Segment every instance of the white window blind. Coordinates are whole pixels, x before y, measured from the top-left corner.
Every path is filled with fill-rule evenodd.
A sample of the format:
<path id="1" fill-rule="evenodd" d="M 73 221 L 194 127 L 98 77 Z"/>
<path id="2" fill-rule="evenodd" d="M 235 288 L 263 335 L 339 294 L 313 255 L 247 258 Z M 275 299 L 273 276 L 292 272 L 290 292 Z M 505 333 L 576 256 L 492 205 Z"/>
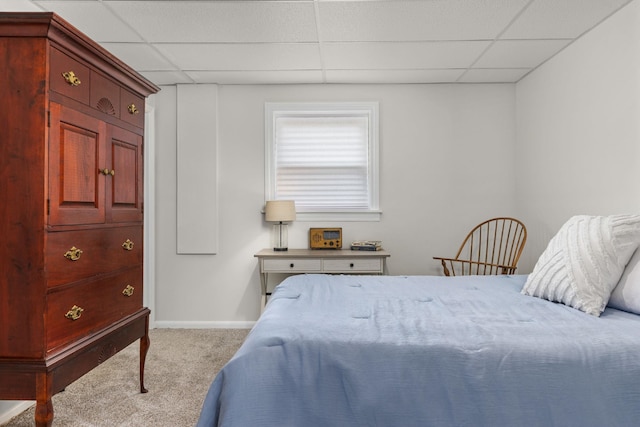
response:
<path id="1" fill-rule="evenodd" d="M 291 105 L 267 104 L 268 153 L 267 168 L 268 178 L 267 199 L 280 200 L 294 200 L 298 213 L 311 212 L 321 213 L 336 212 L 362 212 L 377 211 L 377 139 L 374 131 L 377 124 L 377 109 L 358 106 L 354 108 L 346 108 L 345 104 L 312 104 L 296 104 L 292 110 Z"/>
<path id="2" fill-rule="evenodd" d="M 299 210 L 354 209 L 368 209 L 368 125 L 366 117 L 354 117 L 327 116 L 323 117 L 280 117 L 276 119 L 276 179 L 275 198 L 294 200 Z"/>

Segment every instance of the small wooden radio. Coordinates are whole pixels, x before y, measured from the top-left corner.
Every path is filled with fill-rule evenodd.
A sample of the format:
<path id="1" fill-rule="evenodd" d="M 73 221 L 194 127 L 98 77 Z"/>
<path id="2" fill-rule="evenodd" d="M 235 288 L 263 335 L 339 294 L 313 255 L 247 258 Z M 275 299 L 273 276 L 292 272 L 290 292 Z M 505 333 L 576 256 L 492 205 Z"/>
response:
<path id="1" fill-rule="evenodd" d="M 342 249 L 342 228 L 310 228 L 309 233 L 309 247 L 312 249 Z"/>

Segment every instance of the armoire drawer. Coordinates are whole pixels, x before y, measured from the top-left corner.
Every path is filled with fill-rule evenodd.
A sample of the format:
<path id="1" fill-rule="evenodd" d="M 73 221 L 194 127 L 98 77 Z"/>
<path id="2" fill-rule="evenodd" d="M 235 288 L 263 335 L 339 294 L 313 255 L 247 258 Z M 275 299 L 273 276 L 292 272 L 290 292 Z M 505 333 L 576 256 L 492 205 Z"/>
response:
<path id="1" fill-rule="evenodd" d="M 142 226 L 133 226 L 129 227 L 93 229 L 56 232 L 48 232 L 47 237 L 45 259 L 48 288 L 92 277 L 100 274 L 141 265 L 143 261 L 143 231 Z"/>
<path id="2" fill-rule="evenodd" d="M 120 86 L 99 73 L 92 70 L 91 75 L 90 102 L 90 106 L 106 114 L 116 117 L 120 117 Z"/>
<path id="3" fill-rule="evenodd" d="M 47 324 L 47 352 L 81 338 L 89 333 L 94 332 L 134 312 L 142 307 L 143 283 L 142 267 L 138 267 L 119 274 L 103 276 L 97 280 L 87 281 L 71 287 L 50 290 L 47 296 L 47 306 L 45 316 Z"/>
<path id="4" fill-rule="evenodd" d="M 50 51 L 50 65 L 51 69 L 50 80 L 50 88 L 54 91 L 88 105 L 90 100 L 90 69 L 59 50 L 52 48 Z"/>
<path id="5" fill-rule="evenodd" d="M 136 95 L 131 92 L 121 88 L 120 95 L 120 118 L 125 121 L 140 128 L 144 127 L 144 121 L 145 103 L 144 98 Z"/>

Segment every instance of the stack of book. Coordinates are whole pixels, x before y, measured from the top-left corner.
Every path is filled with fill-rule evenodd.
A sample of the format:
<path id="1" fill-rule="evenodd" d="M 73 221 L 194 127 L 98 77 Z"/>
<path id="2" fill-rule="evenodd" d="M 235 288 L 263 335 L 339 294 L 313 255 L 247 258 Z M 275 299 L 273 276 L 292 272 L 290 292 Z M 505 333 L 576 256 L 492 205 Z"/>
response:
<path id="1" fill-rule="evenodd" d="M 367 241 L 356 241 L 352 242 L 351 246 L 351 250 L 372 251 L 377 251 L 382 249 L 381 241 L 365 240 Z"/>

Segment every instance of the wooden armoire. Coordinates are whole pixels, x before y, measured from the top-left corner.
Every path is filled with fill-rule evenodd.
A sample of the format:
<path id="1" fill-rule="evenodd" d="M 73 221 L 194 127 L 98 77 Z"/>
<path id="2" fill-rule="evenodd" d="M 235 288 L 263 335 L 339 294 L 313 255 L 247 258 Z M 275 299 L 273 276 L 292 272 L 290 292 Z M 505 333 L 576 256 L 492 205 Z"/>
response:
<path id="1" fill-rule="evenodd" d="M 37 426 L 50 426 L 53 419 L 52 396 L 111 356 L 135 341 L 140 340 L 140 389 L 144 392 L 144 365 L 148 346 L 149 310 L 143 306 L 143 149 L 145 97 L 159 89 L 54 13 L 0 13 L 0 274 L 0 400 L 36 400 L 35 422 Z"/>

